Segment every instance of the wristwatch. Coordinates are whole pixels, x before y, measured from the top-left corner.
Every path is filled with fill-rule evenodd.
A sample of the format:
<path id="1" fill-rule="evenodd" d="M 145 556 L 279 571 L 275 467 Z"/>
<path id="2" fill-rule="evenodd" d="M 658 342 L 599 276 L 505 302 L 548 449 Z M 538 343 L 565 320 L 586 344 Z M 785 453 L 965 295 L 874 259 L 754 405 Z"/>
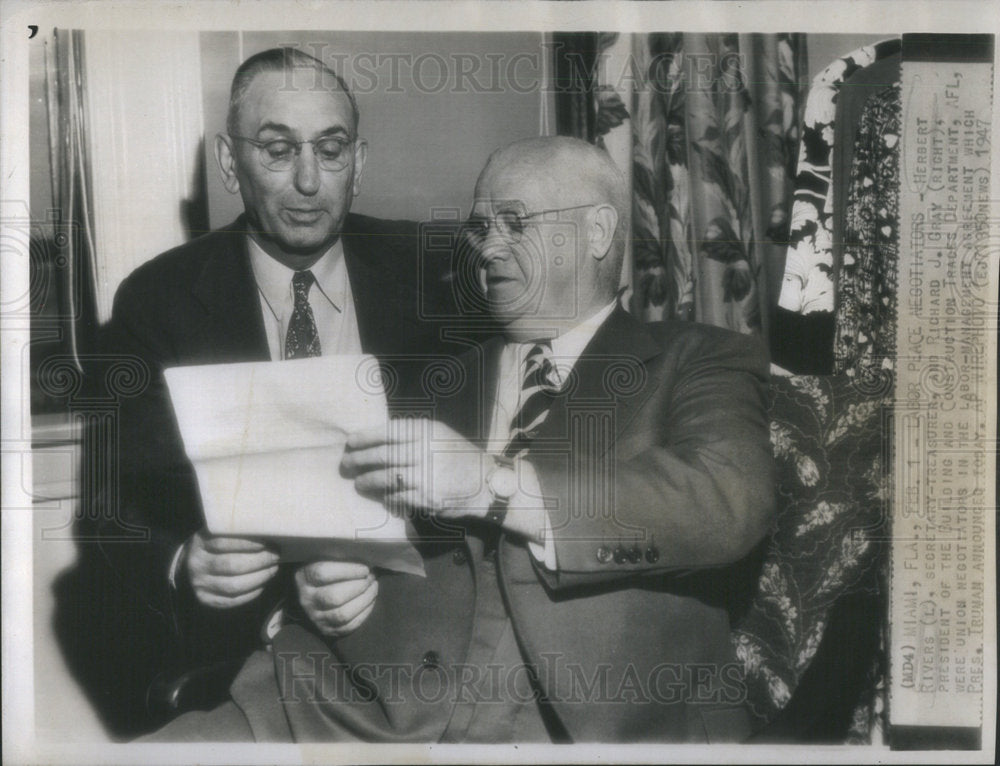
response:
<path id="1" fill-rule="evenodd" d="M 494 465 L 486 475 L 485 484 L 492 497 L 490 505 L 486 515 L 486 520 L 501 526 L 507 513 L 510 500 L 517 491 L 517 477 L 513 467 L 513 461 L 509 458 L 494 456 Z"/>

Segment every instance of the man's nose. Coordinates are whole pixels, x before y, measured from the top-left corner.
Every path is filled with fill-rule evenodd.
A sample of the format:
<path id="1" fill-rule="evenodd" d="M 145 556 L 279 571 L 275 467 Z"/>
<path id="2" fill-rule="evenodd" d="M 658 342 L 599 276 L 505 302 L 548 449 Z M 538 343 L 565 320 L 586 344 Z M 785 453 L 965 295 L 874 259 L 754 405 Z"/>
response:
<path id="1" fill-rule="evenodd" d="M 297 191 L 304 195 L 313 195 L 319 190 L 320 182 L 320 169 L 311 144 L 303 144 L 295 161 L 294 170 L 294 181 Z"/>
<path id="2" fill-rule="evenodd" d="M 495 260 L 507 260 L 510 256 L 510 242 L 500 233 L 496 224 L 492 222 L 486 234 L 483 239 L 479 249 L 480 258 L 484 266 Z"/>

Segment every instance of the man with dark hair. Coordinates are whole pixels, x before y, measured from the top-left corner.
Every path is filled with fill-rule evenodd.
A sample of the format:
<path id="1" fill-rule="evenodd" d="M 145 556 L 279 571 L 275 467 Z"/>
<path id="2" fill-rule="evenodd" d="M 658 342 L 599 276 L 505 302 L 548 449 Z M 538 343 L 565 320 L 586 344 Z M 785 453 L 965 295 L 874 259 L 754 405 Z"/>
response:
<path id="1" fill-rule="evenodd" d="M 343 78 L 320 60 L 295 48 L 276 48 L 263 51 L 248 58 L 238 67 L 231 84 L 229 106 L 227 116 L 227 131 L 231 134 L 239 131 L 239 113 L 251 84 L 258 75 L 269 72 L 276 72 L 286 76 L 292 74 L 296 69 L 314 71 L 313 87 L 339 91 L 346 95 L 350 103 L 353 115 L 353 132 L 357 133 L 360 121 L 360 111 L 353 93 Z"/>
<path id="2" fill-rule="evenodd" d="M 476 251 L 487 305 L 503 332 L 461 356 L 456 385 L 436 396 L 434 418 L 400 420 L 351 436 L 340 469 L 354 479 L 357 490 L 414 519 L 427 578 L 385 573 L 369 619 L 334 641 L 319 636 L 305 624 L 286 624 L 273 638 L 270 652 L 255 652 L 231 688 L 232 701 L 211 712 L 190 714 L 159 733 L 158 740 L 236 737 L 255 741 L 506 742 L 736 742 L 751 734 L 740 665 L 730 642 L 730 615 L 739 610 L 743 562 L 768 529 L 773 511 L 773 467 L 765 406 L 766 358 L 759 340 L 695 323 L 667 322 L 644 326 L 619 306 L 618 290 L 627 232 L 628 193 L 624 177 L 605 152 L 575 138 L 522 140 L 493 154 L 478 181 L 466 242 Z"/>
<path id="3" fill-rule="evenodd" d="M 365 564 L 326 560 L 280 568 L 276 551 L 262 541 L 210 535 L 205 529 L 194 471 L 185 456 L 161 372 L 166 367 L 198 364 L 276 360 L 331 354 L 421 355 L 439 348 L 437 328 L 420 320 L 420 308 L 444 308 L 450 299 L 444 280 L 421 278 L 416 224 L 379 220 L 348 212 L 362 180 L 368 146 L 358 133 L 358 108 L 345 82 L 322 62 L 295 49 L 271 49 L 252 56 L 241 65 L 233 81 L 226 133 L 216 136 L 215 154 L 226 190 L 241 195 L 246 212 L 232 224 L 161 255 L 136 269 L 119 287 L 107 333 L 108 351 L 140 357 L 151 371 L 150 387 L 139 396 L 123 400 L 120 416 L 121 459 L 105 467 L 118 480 L 108 494 L 86 499 L 99 506 L 101 549 L 123 585 L 151 614 L 162 616 L 177 636 L 180 669 L 248 654 L 285 620 L 298 619 L 325 637 L 354 630 L 370 615 L 380 584 Z M 148 542 L 120 542 L 112 538 L 121 524 L 149 532 Z"/>

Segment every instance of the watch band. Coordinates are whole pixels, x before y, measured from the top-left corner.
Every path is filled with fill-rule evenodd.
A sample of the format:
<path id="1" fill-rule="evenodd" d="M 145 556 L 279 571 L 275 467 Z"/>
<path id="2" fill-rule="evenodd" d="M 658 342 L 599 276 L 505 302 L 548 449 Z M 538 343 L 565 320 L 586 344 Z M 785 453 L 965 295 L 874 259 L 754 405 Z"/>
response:
<path id="1" fill-rule="evenodd" d="M 508 503 L 506 502 L 499 503 L 495 501 L 490 507 L 485 517 L 487 521 L 501 527 L 508 513 Z"/>
<path id="2" fill-rule="evenodd" d="M 507 514 L 512 494 L 501 495 L 493 485 L 492 480 L 496 473 L 502 469 L 513 470 L 514 462 L 511 458 L 503 456 L 493 456 L 494 464 L 485 479 L 486 487 L 491 492 L 492 500 L 485 517 L 488 522 L 502 526 Z"/>

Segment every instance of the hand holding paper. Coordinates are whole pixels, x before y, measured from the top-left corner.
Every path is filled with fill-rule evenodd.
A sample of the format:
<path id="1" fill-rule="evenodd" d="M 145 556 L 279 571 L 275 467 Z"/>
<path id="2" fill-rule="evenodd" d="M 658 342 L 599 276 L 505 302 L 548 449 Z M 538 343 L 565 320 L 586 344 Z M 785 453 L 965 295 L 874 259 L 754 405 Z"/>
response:
<path id="1" fill-rule="evenodd" d="M 341 465 L 345 473 L 354 479 L 356 489 L 360 494 L 384 499 L 389 507 L 410 513 L 424 513 L 443 518 L 484 517 L 490 504 L 490 495 L 484 484 L 484 477 L 491 463 L 485 452 L 443 423 L 426 419 L 394 420 L 388 427 L 380 426 L 359 431 L 349 436 Z"/>
<path id="2" fill-rule="evenodd" d="M 348 433 L 387 426 L 387 408 L 374 357 L 346 355 L 288 361 L 197 366 L 169 369 L 165 374 L 187 455 L 195 467 L 208 531 L 218 535 L 276 540 L 284 560 L 341 559 L 422 575 L 421 558 L 408 539 L 405 521 L 387 512 L 381 503 L 357 494 L 353 482 L 340 475 L 339 467 Z"/>
<path id="3" fill-rule="evenodd" d="M 373 610 L 378 591 L 378 581 L 367 566 L 351 562 L 333 561 L 315 561 L 298 568 L 295 577 L 300 602 L 306 614 L 324 636 L 338 637 L 352 632 L 364 622 Z"/>
<path id="4" fill-rule="evenodd" d="M 188 578 L 196 597 L 204 605 L 220 609 L 237 607 L 251 601 L 261 594 L 266 583 L 277 574 L 279 555 L 260 542 L 242 538 L 213 536 L 202 530 L 195 534 L 189 541 L 185 556 Z"/>

